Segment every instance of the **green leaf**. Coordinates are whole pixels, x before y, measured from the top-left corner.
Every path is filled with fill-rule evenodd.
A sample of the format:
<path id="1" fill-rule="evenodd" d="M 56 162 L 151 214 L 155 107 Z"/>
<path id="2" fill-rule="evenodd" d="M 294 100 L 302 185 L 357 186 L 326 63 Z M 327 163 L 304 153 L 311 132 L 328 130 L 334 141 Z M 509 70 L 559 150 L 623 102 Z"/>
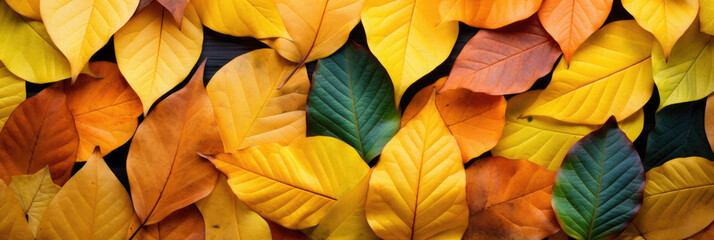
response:
<path id="1" fill-rule="evenodd" d="M 649 134 L 647 144 L 645 161 L 644 164 L 647 170 L 661 165 L 669 160 L 681 157 L 700 156 L 714 161 L 714 154 L 707 140 L 705 132 L 704 118 L 706 102 L 706 98 L 695 102 L 690 102 L 672 105 L 664 108 L 655 115 L 656 119 L 656 124 L 654 130 Z"/>
<path id="2" fill-rule="evenodd" d="M 614 236 L 626 228 L 641 206 L 645 179 L 644 170 L 639 156 L 632 143 L 618 127 L 615 118 L 611 117 L 601 128 L 585 136 L 571 147 L 557 175 L 551 198 L 553 207 L 559 222 L 565 233 L 576 239 L 607 239 Z"/>
<path id="3" fill-rule="evenodd" d="M 314 82 L 310 91 L 307 104 L 307 114 L 308 136 L 323 135 L 337 138 L 353 146 L 364 160 L 368 162 L 378 155 L 384 146 L 399 129 L 400 117 L 394 103 L 393 86 L 386 71 L 372 55 L 365 48 L 353 43 L 347 45 L 330 57 L 320 60 L 314 74 Z"/>

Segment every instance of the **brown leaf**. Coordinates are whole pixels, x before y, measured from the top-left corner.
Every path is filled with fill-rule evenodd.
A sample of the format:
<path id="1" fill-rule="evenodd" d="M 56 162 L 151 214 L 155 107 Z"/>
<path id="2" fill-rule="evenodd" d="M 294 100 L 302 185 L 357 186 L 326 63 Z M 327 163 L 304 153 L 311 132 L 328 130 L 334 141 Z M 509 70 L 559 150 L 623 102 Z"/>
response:
<path id="1" fill-rule="evenodd" d="M 500 95 L 521 93 L 529 89 L 535 81 L 549 73 L 552 69 L 561 52 L 557 44 L 543 28 L 536 16 L 527 20 L 510 26 L 503 30 L 481 30 L 467 43 L 457 58 L 442 92 L 459 88 L 464 88 L 476 92 L 481 92 L 493 95 Z"/>
<path id="2" fill-rule="evenodd" d="M 205 239 L 205 229 L 203 219 L 197 208 L 193 205 L 190 205 L 177 211 L 168 216 L 163 220 L 153 225 L 143 227 L 136 235 L 133 239 L 142 240 L 201 240 Z M 132 226 L 133 229 L 136 226 Z"/>
<path id="3" fill-rule="evenodd" d="M 32 174 L 49 165 L 52 178 L 56 184 L 62 185 L 69 179 L 76 157 L 79 140 L 72 116 L 66 104 L 66 97 L 63 91 L 63 82 L 52 85 L 19 105 L 13 112 L 0 133 L 0 178 L 9 184 L 11 176 Z"/>
<path id="4" fill-rule="evenodd" d="M 456 139 L 459 145 L 464 163 L 475 157 L 479 156 L 494 147 L 500 139 L 505 122 L 506 101 L 503 96 L 493 96 L 481 93 L 475 93 L 465 89 L 458 89 L 456 90 L 437 94 L 436 99 L 437 108 L 449 129 Z M 420 111 L 427 102 L 434 88 L 439 90 L 443 85 L 447 78 L 440 78 L 436 83 L 421 90 L 415 95 L 406 109 L 402 117 L 402 127 Z"/>
<path id="5" fill-rule="evenodd" d="M 220 152 L 222 147 L 212 107 L 203 85 L 203 72 L 205 60 L 187 85 L 158 104 L 138 128 L 130 147 L 127 159 L 127 171 L 134 207 L 141 220 L 147 225 L 157 223 L 173 212 L 197 201 L 210 194 L 216 182 L 218 173 L 211 163 L 200 158 L 196 152 L 215 153 Z"/>
<path id="6" fill-rule="evenodd" d="M 470 211 L 469 226 L 463 239 L 542 239 L 555 233 L 560 229 L 551 205 L 551 193 L 556 173 L 525 160 L 512 160 L 499 157 L 491 157 L 478 160 L 466 170 L 466 193 Z"/>
<path id="7" fill-rule="evenodd" d="M 93 62 L 89 64 L 89 68 L 99 79 L 82 73 L 74 84 L 65 84 L 65 92 L 69 109 L 72 113 L 79 137 L 79 145 L 77 161 L 85 161 L 90 157 L 95 146 L 99 146 L 103 155 L 107 154 L 125 143 L 133 136 L 138 124 L 138 118 L 142 113 L 142 105 L 137 95 L 127 83 L 121 74 L 116 64 L 109 62 Z"/>
<path id="8" fill-rule="evenodd" d="M 189 2 L 189 0 L 155 0 L 167 9 L 171 14 L 174 18 L 175 21 L 180 27 L 183 19 L 184 13 L 186 7 Z"/>
<path id="9" fill-rule="evenodd" d="M 285 228 L 280 225 L 275 223 L 268 220 L 265 221 L 267 221 L 270 228 L 272 239 L 281 240 L 306 240 L 310 239 L 308 238 L 301 232 L 297 230 L 293 230 Z"/>

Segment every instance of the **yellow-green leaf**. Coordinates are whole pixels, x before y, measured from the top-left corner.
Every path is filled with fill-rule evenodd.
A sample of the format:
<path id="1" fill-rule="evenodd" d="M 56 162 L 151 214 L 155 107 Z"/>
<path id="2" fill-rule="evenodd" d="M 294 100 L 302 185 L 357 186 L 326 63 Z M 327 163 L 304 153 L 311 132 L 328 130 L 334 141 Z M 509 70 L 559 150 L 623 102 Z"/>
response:
<path id="1" fill-rule="evenodd" d="M 0 178 L 0 214 L 0 235 L 0 239 L 15 240 L 21 240 L 34 239 L 33 234 L 26 220 L 25 215 L 14 194 Z"/>
<path id="2" fill-rule="evenodd" d="M 699 7 L 699 0 L 622 0 L 622 6 L 636 19 L 638 24 L 654 35 L 663 48 L 665 58 L 669 57 L 673 47 L 677 41 L 689 27 L 696 18 Z"/>
<path id="3" fill-rule="evenodd" d="M 714 1 L 708 0 L 700 0 L 700 9 L 699 16 L 701 25 L 700 28 L 701 31 L 710 35 L 714 35 Z"/>
<path id="4" fill-rule="evenodd" d="M 41 20 L 40 11 L 40 0 L 4 0 L 14 11 L 23 16 L 29 18 L 36 20 Z"/>
<path id="5" fill-rule="evenodd" d="M 466 200 L 465 173 L 459 148 L 455 139 L 448 130 L 437 109 L 435 102 L 435 92 L 431 96 L 424 108 L 401 129 L 385 146 L 379 161 L 375 166 L 370 180 L 365 209 L 368 222 L 376 234 L 383 239 L 460 239 L 467 227 L 469 211 Z"/>
<path id="6" fill-rule="evenodd" d="M 561 59 L 553 74 L 550 83 L 535 101 L 533 105 L 524 112 L 524 116 L 544 116 L 567 122 L 595 125 L 601 125 L 611 116 L 615 116 L 619 120 L 624 119 L 640 110 L 649 99 L 653 90 L 651 54 L 653 40 L 651 35 L 631 20 L 611 22 L 594 33 L 575 53 L 569 65 Z"/>
<path id="7" fill-rule="evenodd" d="M 72 79 L 76 79 L 79 74 L 88 62 L 91 56 L 108 42 L 112 35 L 124 25 L 134 13 L 140 0 L 48 0 L 40 2 L 40 9 L 43 21 L 49 35 L 59 50 L 66 56 L 70 66 Z"/>
<path id="8" fill-rule="evenodd" d="M 287 78 L 296 65 L 283 59 L 273 49 L 259 49 L 240 56 L 236 58 L 221 68 L 213 77 L 206 88 L 215 112 L 225 152 L 233 152 L 250 146 L 269 143 L 275 143 L 286 145 L 297 139 L 304 138 L 306 133 L 305 106 L 310 85 L 305 68 L 301 67 L 286 85 L 278 90 L 278 86 Z"/>
<path id="9" fill-rule="evenodd" d="M 699 32 L 699 23 L 695 22 L 680 39 L 674 46 L 672 53 L 668 59 L 666 59 L 661 46 L 655 44 L 652 54 L 654 80 L 659 93 L 660 102 L 658 110 L 670 105 L 699 100 L 706 97 L 714 91 L 714 37 Z"/>
<path id="10" fill-rule="evenodd" d="M 240 37 L 248 36 L 260 39 L 265 38 L 280 37 L 289 38 L 279 12 L 273 0 L 192 0 L 189 5 L 194 5 L 204 25 L 209 28 L 217 32 Z"/>
<path id="11" fill-rule="evenodd" d="M 535 100 L 542 91 L 536 90 L 514 96 L 508 100 L 508 106 L 506 112 L 506 122 L 501 140 L 490 152 L 495 156 L 501 156 L 512 159 L 526 159 L 552 171 L 557 171 L 571 146 L 587 134 L 600 128 L 600 125 L 573 124 L 543 117 L 537 117 L 519 118 L 523 113 Z M 640 135 L 643 129 L 645 112 L 641 110 L 633 115 L 617 123 L 632 142 Z"/>
<path id="12" fill-rule="evenodd" d="M 0 59 L 10 72 L 25 80 L 35 83 L 47 83 L 62 80 L 70 77 L 70 72 L 69 63 L 62 53 L 55 47 L 46 30 L 42 23 L 38 21 L 27 20 L 10 9 L 4 1 L 0 1 L 0 32 L 0 47 Z"/>
<path id="13" fill-rule="evenodd" d="M 13 74 L 0 62 L 0 129 L 2 128 L 12 112 L 18 105 L 26 99 L 26 92 L 25 81 L 19 78 Z"/>
<path id="14" fill-rule="evenodd" d="M 95 239 L 99 240 L 110 239 L 124 239 L 134 214 L 130 198 L 124 187 L 114 175 L 102 158 L 98 148 L 95 148 L 94 152 L 83 167 L 65 184 L 50 204 L 40 224 L 38 239 Z"/>
<path id="15" fill-rule="evenodd" d="M 259 215 L 244 204 L 234 195 L 226 181 L 225 176 L 220 175 L 213 191 L 205 198 L 195 203 L 203 218 L 205 226 L 206 235 L 206 239 L 239 240 L 270 239 L 271 235 L 268 223 Z"/>
<path id="16" fill-rule="evenodd" d="M 21 208 L 26 216 L 28 222 L 33 234 L 36 235 L 41 220 L 50 203 L 60 190 L 60 186 L 56 185 L 52 180 L 50 174 L 49 167 L 46 167 L 30 175 L 22 175 L 12 176 L 10 184 L 8 186 L 16 196 Z"/>
<path id="17" fill-rule="evenodd" d="M 198 60 L 201 52 L 203 40 L 203 32 L 200 20 L 195 10 L 190 3 L 186 8 L 181 27 L 173 20 L 173 15 L 157 2 L 153 2 L 141 11 L 115 34 L 115 46 L 117 62 L 122 73 L 127 81 L 139 96 L 146 114 L 156 100 L 184 80 Z"/>
<path id="18" fill-rule="evenodd" d="M 269 220 L 291 229 L 302 229 L 314 226 L 325 216 L 331 207 L 335 205 L 338 199 L 346 194 L 358 184 L 367 173 L 369 168 L 356 151 L 350 145 L 331 137 L 317 136 L 298 140 L 285 147 L 273 143 L 254 146 L 237 152 L 217 154 L 215 157 L 203 155 L 228 177 L 228 182 L 236 196 L 248 206 Z"/>
<path id="19" fill-rule="evenodd" d="M 441 18 L 438 11 L 440 1 L 416 0 L 365 0 L 362 12 L 362 23 L 365 29 L 368 44 L 370 49 L 380 62 L 386 69 L 394 83 L 395 99 L 397 107 L 400 103 L 401 97 L 410 85 L 434 69 L 448 57 L 456 41 L 458 34 L 458 23 L 453 21 L 441 23 Z"/>
<path id="20" fill-rule="evenodd" d="M 643 203 L 639 212 L 628 229 L 619 237 L 622 239 L 639 239 L 656 240 L 683 239 L 691 236 L 705 229 L 714 219 L 714 162 L 700 157 L 690 157 L 673 159 L 658 167 L 652 169 L 646 173 L 646 182 Z"/>

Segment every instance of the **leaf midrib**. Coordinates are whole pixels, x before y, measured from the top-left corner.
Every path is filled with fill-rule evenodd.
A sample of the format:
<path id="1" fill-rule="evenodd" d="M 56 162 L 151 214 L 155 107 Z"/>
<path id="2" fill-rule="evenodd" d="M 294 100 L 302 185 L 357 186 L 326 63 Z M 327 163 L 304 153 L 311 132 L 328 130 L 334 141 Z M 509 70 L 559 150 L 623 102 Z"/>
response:
<path id="1" fill-rule="evenodd" d="M 607 145 L 607 141 L 608 137 L 606 132 L 604 139 L 603 147 L 603 151 L 601 163 L 600 167 L 600 175 L 598 181 L 598 186 L 595 198 L 595 201 L 593 215 L 589 228 L 588 233 L 588 239 L 591 239 L 595 219 L 597 218 L 597 211 L 598 207 L 600 190 L 602 183 L 602 178 L 604 170 L 604 165 Z"/>

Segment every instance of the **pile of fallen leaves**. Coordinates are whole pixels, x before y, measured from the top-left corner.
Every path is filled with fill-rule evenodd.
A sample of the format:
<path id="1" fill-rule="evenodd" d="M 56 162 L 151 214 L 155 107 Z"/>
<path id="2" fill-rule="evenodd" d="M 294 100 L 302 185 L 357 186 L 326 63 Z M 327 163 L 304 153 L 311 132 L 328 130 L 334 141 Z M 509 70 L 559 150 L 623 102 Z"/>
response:
<path id="1" fill-rule="evenodd" d="M 571 238 L 582 239 L 714 239 L 714 96 L 714 0 L 624 0 L 615 2 L 635 19 L 607 22 L 614 0 L 139 0 L 0 0 L 0 239 L 514 239 Z M 204 60 L 184 86 L 173 92 L 190 74 L 201 57 L 204 26 L 223 34 L 257 39 L 270 47 L 240 55 L 225 65 L 204 85 Z M 454 48 L 460 28 L 481 28 L 461 51 L 447 76 L 420 90 L 411 99 L 401 100 L 408 88 L 444 62 Z M 126 161 L 128 192 L 102 158 L 124 144 L 130 144 Z M 88 61 L 113 37 L 116 63 Z M 350 33 L 361 21 L 368 46 L 349 42 Z M 26 87 L 47 83 L 42 91 L 27 99 Z M 312 77 L 304 65 L 318 60 Z M 75 174 L 72 170 L 76 162 L 86 162 Z M 545 89 L 532 86 L 545 77 Z M 634 148 L 634 139 L 645 143 L 642 148 Z M 646 119 L 655 127 L 644 127 Z"/>

